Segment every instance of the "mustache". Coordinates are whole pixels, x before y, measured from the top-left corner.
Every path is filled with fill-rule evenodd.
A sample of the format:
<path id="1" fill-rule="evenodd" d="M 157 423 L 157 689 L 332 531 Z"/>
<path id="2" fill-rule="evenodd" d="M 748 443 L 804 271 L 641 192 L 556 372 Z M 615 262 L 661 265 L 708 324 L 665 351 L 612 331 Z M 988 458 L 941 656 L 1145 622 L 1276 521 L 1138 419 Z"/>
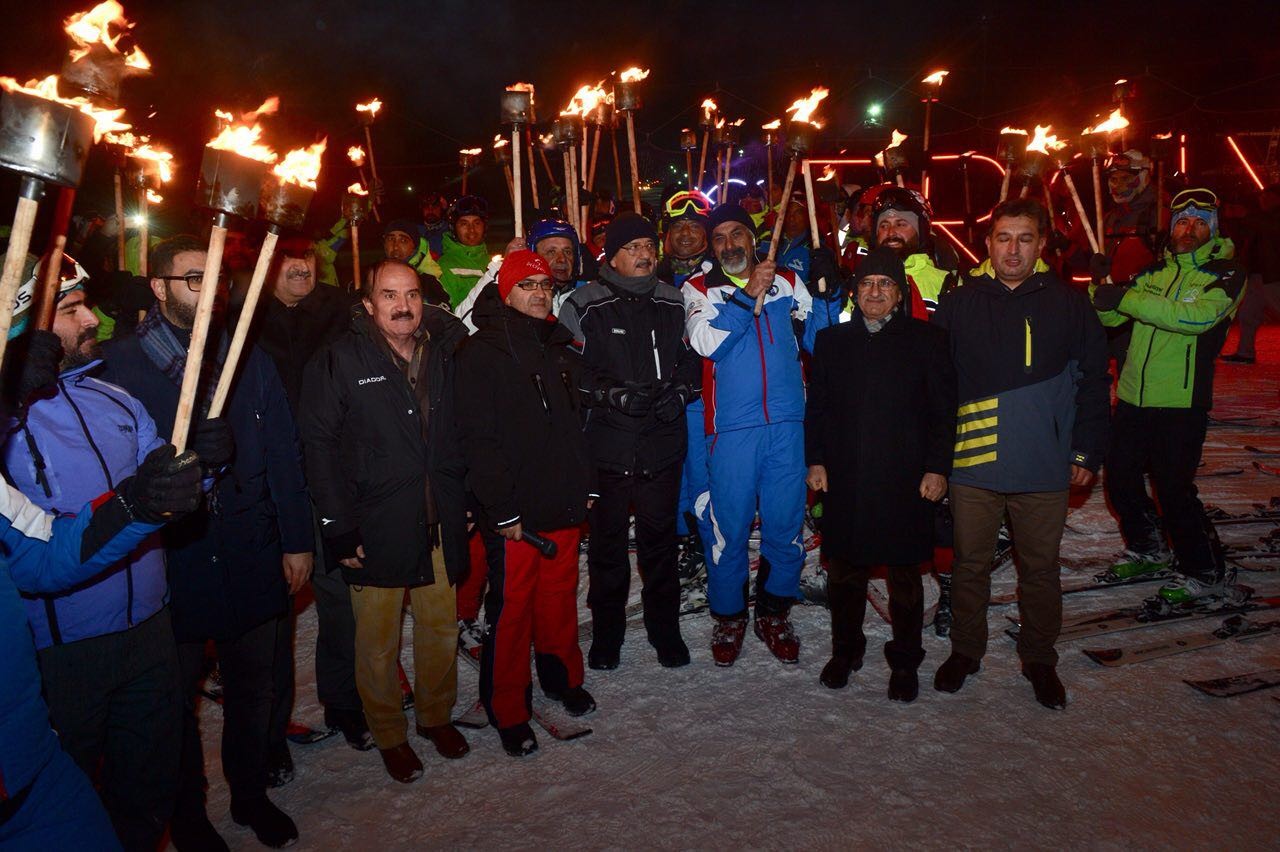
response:
<path id="1" fill-rule="evenodd" d="M 736 260 L 745 259 L 746 255 L 746 249 L 739 247 L 735 248 L 727 249 L 721 252 L 719 256 L 722 260 Z"/>
<path id="2" fill-rule="evenodd" d="M 394 311 L 390 318 L 393 321 L 405 319 L 413 319 L 414 317 L 411 311 Z"/>

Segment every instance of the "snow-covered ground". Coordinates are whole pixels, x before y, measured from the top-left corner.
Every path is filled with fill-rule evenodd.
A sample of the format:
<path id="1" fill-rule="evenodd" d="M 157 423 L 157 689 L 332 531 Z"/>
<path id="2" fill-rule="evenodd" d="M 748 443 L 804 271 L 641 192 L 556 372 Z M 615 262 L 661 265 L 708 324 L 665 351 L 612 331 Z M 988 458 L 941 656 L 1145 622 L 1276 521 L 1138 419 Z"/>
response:
<path id="1" fill-rule="evenodd" d="M 888 669 L 879 651 L 889 628 L 868 608 L 868 662 L 844 691 L 830 691 L 817 682 L 829 649 L 827 612 L 820 607 L 797 606 L 792 615 L 803 644 L 800 665 L 784 667 L 749 633 L 740 662 L 726 670 L 711 664 L 707 615 L 689 616 L 682 625 L 694 662 L 681 670 L 663 670 L 636 627 L 629 635 L 618 671 L 588 672 L 586 685 L 598 699 L 592 736 L 560 743 L 538 730 L 542 749 L 530 759 L 508 758 L 492 729 L 466 732 L 473 751 L 461 761 L 445 761 L 417 736 L 411 742 L 427 766 L 424 778 L 406 787 L 387 778 L 376 751 L 357 754 L 338 737 L 293 750 L 298 777 L 270 796 L 299 823 L 301 849 L 912 847 L 1275 848 L 1280 825 L 1270 789 L 1280 753 L 1280 688 L 1227 699 L 1205 697 L 1181 681 L 1280 666 L 1280 636 L 1230 644 L 1113 670 L 1088 661 L 1079 648 L 1127 645 L 1212 629 L 1215 618 L 1062 644 L 1060 670 L 1071 703 L 1063 713 L 1039 707 L 1019 672 L 1012 642 L 1000 633 L 1014 607 L 992 607 L 992 642 L 982 670 L 955 696 L 934 692 L 930 679 L 949 648 L 926 627 L 921 698 L 909 706 L 886 700 Z M 1260 338 L 1261 366 L 1219 366 L 1216 417 L 1256 417 L 1270 429 L 1211 428 L 1205 451 L 1205 472 L 1242 468 L 1243 474 L 1202 479 L 1202 499 L 1238 512 L 1280 493 L 1280 479 L 1254 471 L 1246 444 L 1280 449 L 1280 327 Z M 1117 552 L 1120 540 L 1099 488 L 1075 498 L 1062 551 L 1071 557 Z M 211 818 L 233 849 L 258 847 L 252 833 L 231 823 L 218 758 L 220 711 L 206 702 L 203 714 Z M 298 621 L 298 720 L 319 726 L 323 714 L 314 696 L 314 610 L 307 609 Z M 1135 603 L 1153 590 L 1142 585 L 1066 597 L 1067 614 Z M 1242 572 L 1239 579 L 1263 593 L 1280 595 L 1280 573 Z M 1226 542 L 1252 543 L 1271 525 L 1223 527 Z M 459 715 L 476 697 L 476 674 L 461 666 Z M 997 592 L 1013 586 L 1012 568 L 994 578 Z"/>

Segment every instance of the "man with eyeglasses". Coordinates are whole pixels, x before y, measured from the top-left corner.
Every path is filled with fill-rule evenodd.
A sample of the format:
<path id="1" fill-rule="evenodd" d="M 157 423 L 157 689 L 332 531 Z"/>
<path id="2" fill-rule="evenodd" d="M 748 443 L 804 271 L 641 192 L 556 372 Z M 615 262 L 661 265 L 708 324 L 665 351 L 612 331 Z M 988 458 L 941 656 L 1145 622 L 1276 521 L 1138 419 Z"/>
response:
<path id="1" fill-rule="evenodd" d="M 497 278 L 478 298 L 474 314 L 479 329 L 459 351 L 456 390 L 458 443 L 467 468 L 467 486 L 480 503 L 479 523 L 498 532 L 504 540 L 503 561 L 491 567 L 488 609 L 490 623 L 481 656 L 481 698 L 508 754 L 518 757 L 532 753 L 539 747 L 529 723 L 531 715 L 530 648 L 532 644 L 540 688 L 549 699 L 561 702 L 568 713 L 577 716 L 593 712 L 596 702 L 583 687 L 584 665 L 577 638 L 577 601 L 579 530 L 595 496 L 595 471 L 581 426 L 580 360 L 571 350 L 574 335 L 550 313 L 554 282 L 547 262 L 535 252 L 520 249 L 506 256 Z M 526 530 L 548 540 L 554 547 L 542 551 L 525 539 Z"/>
<path id="2" fill-rule="evenodd" d="M 45 697 L 64 749 L 97 785 L 123 845 L 128 849 L 154 848 L 174 808 L 182 734 L 178 654 L 171 627 L 163 543 L 154 533 L 126 557 L 70 591 L 24 597 L 24 607 L 39 654 Z M 95 377 L 102 363 L 96 334 L 99 322 L 86 303 L 87 272 L 69 256 L 63 257 L 51 331 L 32 330 L 31 345 L 60 349 L 57 381 L 24 400 L 26 406 L 6 424 L 2 463 L 11 482 L 44 511 L 66 511 L 115 488 L 138 471 L 151 452 L 164 445 L 142 403 L 119 388 Z M 205 464 L 217 467 L 229 460 L 231 445 L 226 423 L 220 419 L 198 423 L 192 446 Z M 43 280 L 44 259 L 19 291 L 17 319 L 9 334 L 16 338 L 29 323 L 26 308 Z"/>
<path id="3" fill-rule="evenodd" d="M 663 667 L 686 666 L 690 658 L 679 628 L 680 583 L 677 572 L 676 523 L 682 465 L 686 449 L 685 406 L 699 387 L 700 360 L 684 340 L 684 308 L 679 290 L 659 280 L 657 235 L 648 219 L 626 211 L 609 223 L 605 239 L 605 260 L 598 280 L 576 290 L 561 310 L 560 321 L 572 332 L 583 359 L 582 393 L 587 404 L 585 430 L 596 468 L 599 496 L 591 512 L 588 564 L 593 639 L 587 662 L 595 670 L 617 669 L 626 628 L 625 612 L 631 576 L 628 542 L 631 516 L 635 516 L 637 562 L 643 585 L 644 622 L 648 639 Z"/>
<path id="4" fill-rule="evenodd" d="M 1119 377 L 1105 477 L 1107 493 L 1119 519 L 1126 550 L 1111 570 L 1121 578 L 1170 569 L 1171 557 L 1166 538 L 1172 543 L 1175 575 L 1150 603 L 1161 609 L 1240 593 L 1229 584 L 1221 547 L 1198 498 L 1195 481 L 1212 404 L 1215 363 L 1245 289 L 1244 273 L 1234 259 L 1234 242 L 1218 234 L 1218 197 L 1208 189 L 1198 188 L 1181 191 L 1172 201 L 1169 241 L 1161 265 L 1141 273 L 1133 280 L 1093 288 L 1093 303 L 1104 326 L 1133 322 L 1129 353 Z M 1160 507 L 1147 495 L 1145 477 L 1150 475 Z"/>
<path id="5" fill-rule="evenodd" d="M 414 698 L 415 730 L 446 759 L 463 758 L 470 747 L 450 720 L 457 693 L 457 649 L 455 583 L 466 561 L 466 523 L 461 461 L 455 437 L 453 402 L 454 354 L 466 330 L 445 308 L 425 304 L 418 275 L 405 262 L 385 261 L 372 268 L 362 293 L 362 309 L 345 333 L 310 360 L 304 374 L 300 423 L 310 484 L 320 521 L 327 557 L 337 560 L 350 587 L 355 627 L 355 674 L 364 714 L 389 776 L 400 783 L 411 783 L 423 774 L 423 764 L 409 743 L 398 673 L 403 602 L 407 591 L 413 612 Z"/>
<path id="6" fill-rule="evenodd" d="M 774 656 L 784 663 L 797 663 L 800 643 L 789 620 L 789 609 L 799 594 L 799 580 L 804 558 L 802 530 L 806 496 L 803 438 L 804 393 L 795 320 L 803 324 L 804 345 L 809 348 L 816 333 L 811 295 L 795 273 L 756 258 L 753 222 L 743 208 L 727 204 L 710 213 L 709 225 L 716 266 L 687 280 L 682 289 L 686 313 L 686 331 L 692 348 L 705 358 L 703 380 L 705 442 L 709 453 L 710 500 L 705 509 L 713 527 L 708 556 L 708 596 L 713 619 L 712 652 L 717 666 L 732 666 L 740 653 L 746 629 L 749 574 L 748 539 L 755 516 L 760 515 L 761 556 L 756 585 L 755 632 Z"/>
<path id="7" fill-rule="evenodd" d="M 208 848 L 221 842 L 205 811 L 204 768 L 197 709 L 199 686 L 205 675 L 205 646 L 214 640 L 224 687 L 223 768 L 231 792 L 231 816 L 238 824 L 250 826 L 265 845 L 282 846 L 297 838 L 297 826 L 266 797 L 267 759 L 275 661 L 290 595 L 307 582 L 313 565 L 314 530 L 295 423 L 278 373 L 267 354 L 251 346 L 240 363 L 225 412 L 235 446 L 229 466 L 208 472 L 214 479 L 208 507 L 165 529 L 173 631 L 178 643 L 184 706 L 181 776 L 171 834 L 177 848 Z M 134 334 L 103 344 L 106 367 L 103 378 L 127 390 L 145 406 L 162 438 L 172 432 L 206 259 L 206 242 L 185 234 L 160 243 L 152 250 L 150 287 L 157 300 Z M 203 363 L 209 368 L 194 410 L 201 423 L 220 372 L 227 341 L 218 308 Z M 226 302 L 226 282 L 219 280 L 218 306 Z"/>
<path id="8" fill-rule="evenodd" d="M 1036 264 L 1049 236 L 1049 212 L 1036 200 L 1014 198 L 995 207 L 987 241 L 991 272 L 973 276 L 942 299 L 930 321 L 949 331 L 951 357 L 957 373 L 958 408 L 950 488 L 954 535 L 951 654 L 935 673 L 935 690 L 954 694 L 980 669 L 987 644 L 991 570 L 1000 527 L 1007 513 L 1018 553 L 1017 566 L 1021 623 L 1016 647 L 1038 703 L 1055 710 L 1066 707 L 1066 692 L 1056 672 L 1056 642 L 1061 629 L 1062 611 L 1059 554 L 1071 487 L 1087 487 L 1094 479 L 1106 445 L 1108 393 L 1105 335 L 1084 295 Z"/>

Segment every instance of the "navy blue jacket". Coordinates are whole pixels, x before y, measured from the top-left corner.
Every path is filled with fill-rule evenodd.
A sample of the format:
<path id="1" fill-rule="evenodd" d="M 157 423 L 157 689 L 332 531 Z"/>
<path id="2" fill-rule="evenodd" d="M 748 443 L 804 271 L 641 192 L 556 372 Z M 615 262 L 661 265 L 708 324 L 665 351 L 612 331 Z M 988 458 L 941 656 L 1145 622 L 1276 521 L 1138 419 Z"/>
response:
<path id="1" fill-rule="evenodd" d="M 251 628 L 286 611 L 287 590 L 282 571 L 282 553 L 314 552 L 314 526 L 303 471 L 299 438 L 281 380 L 270 358 L 256 347 L 247 349 L 225 411 L 237 448 L 228 472 L 217 481 L 206 507 L 165 529 L 174 633 L 180 642 L 236 638 Z M 106 366 L 103 378 L 125 388 L 147 408 L 161 437 L 172 433 L 180 387 L 150 361 L 135 335 L 104 343 Z"/>

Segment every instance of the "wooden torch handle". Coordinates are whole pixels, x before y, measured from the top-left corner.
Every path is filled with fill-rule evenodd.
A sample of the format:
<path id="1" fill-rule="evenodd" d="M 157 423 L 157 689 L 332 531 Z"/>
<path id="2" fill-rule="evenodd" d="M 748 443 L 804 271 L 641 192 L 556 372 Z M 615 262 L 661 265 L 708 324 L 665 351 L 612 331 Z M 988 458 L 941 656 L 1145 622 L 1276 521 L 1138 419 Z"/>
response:
<path id="1" fill-rule="evenodd" d="M 218 285 L 227 231 L 225 227 L 214 225 L 212 229 L 191 338 L 183 375 L 171 441 L 179 454 L 185 451 L 196 402 L 196 398 L 209 328 L 217 295 Z"/>
<path id="2" fill-rule="evenodd" d="M 39 203 L 30 198 L 19 196 L 2 272 L 0 275 L 0 365 L 2 365 L 13 317 L 13 309 L 17 291 L 21 284 L 22 269 L 27 255 Z"/>
<path id="3" fill-rule="evenodd" d="M 231 389 L 236 368 L 243 351 L 254 315 L 275 251 L 279 234 L 273 229 L 269 229 L 265 236 L 228 351 L 207 415 L 211 419 L 221 416 Z"/>
<path id="4" fill-rule="evenodd" d="M 796 157 L 791 157 L 788 161 L 781 206 L 777 213 L 767 258 L 771 262 L 775 262 L 784 225 L 786 208 L 792 191 L 796 174 Z M 762 311 L 767 292 L 767 288 L 757 296 L 754 311 L 754 316 L 759 316 Z"/>

